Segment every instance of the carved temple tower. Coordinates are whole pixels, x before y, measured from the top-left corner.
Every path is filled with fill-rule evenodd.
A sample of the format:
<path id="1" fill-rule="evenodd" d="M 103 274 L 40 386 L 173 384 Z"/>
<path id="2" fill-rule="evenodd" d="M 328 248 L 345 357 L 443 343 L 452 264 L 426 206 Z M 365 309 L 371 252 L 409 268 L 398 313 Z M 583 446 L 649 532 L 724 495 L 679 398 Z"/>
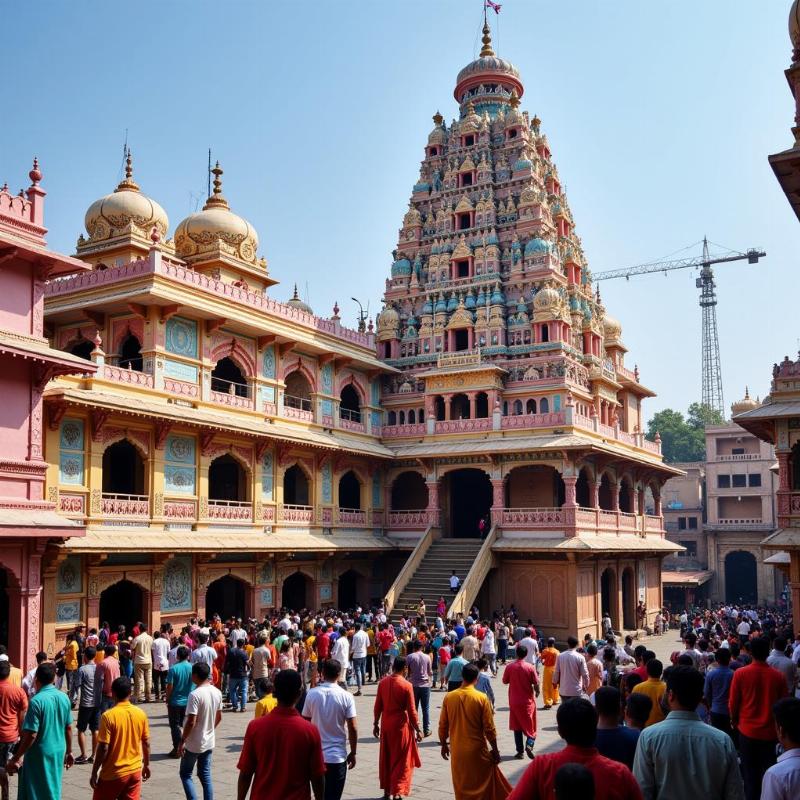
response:
<path id="1" fill-rule="evenodd" d="M 652 617 L 661 601 L 660 558 L 672 548 L 663 535 L 659 488 L 673 471 L 662 463 L 659 443 L 645 440 L 642 400 L 654 394 L 640 382 L 638 369 L 626 368 L 621 324 L 606 313 L 598 292 L 593 293 L 587 262 L 541 120 L 520 108 L 525 89 L 517 68 L 493 51 L 489 26 L 484 25 L 481 55 L 459 72 L 454 92 L 459 116 L 448 126 L 438 111 L 399 234 L 377 329 L 378 356 L 401 372 L 383 377 L 384 441 L 399 459 L 390 477 L 388 535 L 399 537 L 426 523 L 422 546 L 440 536 L 476 538 L 482 518 L 488 535 L 470 574 L 471 596 L 458 599 L 454 607 L 481 598 L 481 609 L 512 604 L 556 632 L 596 630 L 604 610 L 612 613 L 616 627 L 633 627 L 637 601 L 645 601 Z M 410 594 L 400 579 L 396 595 Z"/>

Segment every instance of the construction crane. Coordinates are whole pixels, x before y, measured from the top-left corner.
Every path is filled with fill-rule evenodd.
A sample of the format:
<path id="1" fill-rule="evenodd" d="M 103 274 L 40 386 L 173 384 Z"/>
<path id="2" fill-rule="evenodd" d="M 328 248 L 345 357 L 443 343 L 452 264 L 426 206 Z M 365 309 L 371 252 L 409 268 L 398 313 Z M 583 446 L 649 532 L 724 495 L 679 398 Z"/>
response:
<path id="1" fill-rule="evenodd" d="M 620 278 L 629 279 L 634 276 L 696 267 L 700 267 L 700 275 L 696 280 L 696 288 L 700 289 L 699 302 L 702 312 L 702 405 L 725 415 L 722 385 L 719 341 L 716 314 L 717 297 L 712 265 L 717 264 L 745 260 L 750 264 L 758 263 L 759 259 L 767 255 L 764 251 L 753 248 L 745 252 L 731 251 L 712 257 L 709 253 L 707 238 L 703 237 L 703 257 L 651 262 L 628 268 L 613 270 L 592 274 L 593 281 L 599 281 Z"/>

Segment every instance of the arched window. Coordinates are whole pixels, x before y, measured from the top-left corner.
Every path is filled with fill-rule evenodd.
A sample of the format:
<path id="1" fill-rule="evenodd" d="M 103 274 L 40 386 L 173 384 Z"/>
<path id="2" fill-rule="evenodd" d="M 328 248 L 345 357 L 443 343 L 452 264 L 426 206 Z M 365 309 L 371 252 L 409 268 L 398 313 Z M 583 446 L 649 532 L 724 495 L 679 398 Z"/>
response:
<path id="1" fill-rule="evenodd" d="M 299 505 L 306 506 L 310 505 L 310 495 L 308 478 L 301 468 L 295 464 L 288 468 L 284 474 L 284 503 L 291 505 Z"/>
<path id="2" fill-rule="evenodd" d="M 411 425 L 416 424 L 416 416 L 415 411 L 416 410 L 412 409 L 408 411 L 408 424 Z"/>
<path id="3" fill-rule="evenodd" d="M 437 396 L 434 402 L 435 408 L 436 420 L 440 421 L 444 421 L 445 417 L 445 404 L 444 400 L 441 396 Z"/>
<path id="4" fill-rule="evenodd" d="M 139 371 L 143 371 L 143 360 L 141 352 L 141 346 L 137 337 L 130 333 L 121 344 L 118 363 L 121 368 Z"/>
<path id="5" fill-rule="evenodd" d="M 209 500 L 228 501 L 247 501 L 247 479 L 246 472 L 238 461 L 230 455 L 226 454 L 213 460 L 209 466 L 208 477 L 208 492 Z"/>
<path id="6" fill-rule="evenodd" d="M 476 418 L 488 418 L 489 414 L 488 400 L 488 396 L 486 392 L 479 392 L 476 396 L 475 402 L 476 414 Z"/>
<path id="7" fill-rule="evenodd" d="M 284 405 L 289 407 L 306 411 L 312 411 L 312 405 L 311 401 L 312 387 L 305 375 L 300 370 L 296 370 L 285 376 L 285 384 Z"/>
<path id="8" fill-rule="evenodd" d="M 425 422 L 425 413 L 424 409 L 420 409 L 418 413 L 418 422 L 421 424 Z"/>
<path id="9" fill-rule="evenodd" d="M 94 349 L 94 343 L 87 339 L 81 339 L 68 349 L 71 354 L 89 361 L 91 360 L 91 354 Z"/>
<path id="10" fill-rule="evenodd" d="M 144 460 L 134 445 L 126 439 L 112 444 L 104 450 L 102 461 L 102 485 L 104 494 L 145 496 L 146 492 L 145 485 L 145 471 Z"/>
<path id="11" fill-rule="evenodd" d="M 344 473 L 339 480 L 339 507 L 342 509 L 355 510 L 361 510 L 361 484 L 354 472 L 351 470 Z"/>
<path id="12" fill-rule="evenodd" d="M 523 406 L 521 400 L 516 400 L 513 407 L 514 411 L 514 415 L 521 415 L 523 412 Z"/>
<path id="13" fill-rule="evenodd" d="M 549 412 L 549 402 L 547 398 L 541 398 L 539 405 L 540 413 L 544 414 Z"/>
<path id="14" fill-rule="evenodd" d="M 249 389 L 246 378 L 240 369 L 232 359 L 228 357 L 224 357 L 218 361 L 214 369 L 211 374 L 211 387 L 212 391 L 229 394 L 234 394 L 240 397 L 247 397 Z"/>
<path id="15" fill-rule="evenodd" d="M 592 506 L 592 501 L 591 492 L 589 484 L 588 473 L 585 468 L 581 468 L 579 472 L 578 479 L 576 485 L 576 501 L 579 507 L 588 508 Z"/>
<path id="16" fill-rule="evenodd" d="M 387 423 L 390 426 L 395 426 L 397 423 L 397 416 L 396 411 L 392 410 L 388 412 L 387 418 L 388 416 Z"/>
<path id="17" fill-rule="evenodd" d="M 601 479 L 598 496 L 599 506 L 600 509 L 608 511 L 614 510 L 614 493 L 617 489 L 612 484 L 607 474 L 605 472 Z"/>
<path id="18" fill-rule="evenodd" d="M 360 400 L 359 396 L 352 384 L 348 384 L 342 390 L 340 396 L 340 415 L 342 419 L 357 422 L 361 422 Z"/>
<path id="19" fill-rule="evenodd" d="M 459 393 L 452 397 L 451 401 L 450 420 L 470 419 L 470 407 L 469 400 L 465 394 Z"/>
<path id="20" fill-rule="evenodd" d="M 632 513 L 634 508 L 634 500 L 633 489 L 628 480 L 624 478 L 620 485 L 619 500 L 619 505 L 620 511 Z"/>
<path id="21" fill-rule="evenodd" d="M 504 400 L 503 405 L 503 416 L 508 416 L 509 407 L 508 406 L 508 402 Z"/>
<path id="22" fill-rule="evenodd" d="M 550 341 L 549 334 L 549 324 L 541 324 L 541 342 L 546 343 Z"/>
<path id="23" fill-rule="evenodd" d="M 537 412 L 536 400 L 532 398 L 527 401 L 526 406 L 526 414 L 536 414 Z"/>
<path id="24" fill-rule="evenodd" d="M 398 421 L 400 425 L 402 425 L 406 424 L 406 414 L 404 410 L 400 410 L 398 414 Z"/>

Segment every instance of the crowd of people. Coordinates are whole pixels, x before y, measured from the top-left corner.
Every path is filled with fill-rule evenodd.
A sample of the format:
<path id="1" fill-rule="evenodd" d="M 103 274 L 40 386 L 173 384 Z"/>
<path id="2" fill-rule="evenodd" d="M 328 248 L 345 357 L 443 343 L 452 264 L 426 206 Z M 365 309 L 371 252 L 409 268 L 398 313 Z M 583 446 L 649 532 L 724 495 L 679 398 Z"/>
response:
<path id="1" fill-rule="evenodd" d="M 380 741 L 377 783 L 388 800 L 410 796 L 414 770 L 421 765 L 419 743 L 432 735 L 431 692 L 443 692 L 437 732 L 441 758 L 449 762 L 456 800 L 491 800 L 559 797 L 682 800 L 692 792 L 709 799 L 786 800 L 800 797 L 800 701 L 797 697 L 800 644 L 784 611 L 731 606 L 659 614 L 662 622 L 680 625 L 681 645 L 664 664 L 649 647 L 604 626 L 604 639 L 570 637 L 562 644 L 519 617 L 514 607 L 482 617 L 474 607 L 468 616 L 446 619 L 444 597 L 429 616 L 423 600 L 415 615 L 390 621 L 382 608 L 297 613 L 284 609 L 260 620 L 191 619 L 178 631 L 170 623 L 151 633 L 141 621 L 130 630 L 77 626 L 54 659 L 39 652 L 36 667 L 23 676 L 0 647 L 0 798 L 9 797 L 8 776 L 19 772 L 19 799 L 60 798 L 63 768 L 87 763 L 94 799 L 136 798 L 150 775 L 149 718 L 140 704 L 163 702 L 171 734 L 169 757 L 179 760 L 177 775 L 188 800 L 196 798 L 195 772 L 205 800 L 211 800 L 215 734 L 224 713 L 251 713 L 238 762 L 238 797 L 339 799 L 358 759 L 359 734 L 356 701 L 366 684 L 377 683 L 371 732 Z M 509 730 L 513 732 L 514 758 L 531 762 L 513 789 L 499 767 L 501 756 L 494 714 L 500 692 L 507 693 Z M 557 729 L 566 746 L 555 753 L 536 754 L 538 715 L 555 709 Z M 77 728 L 78 755 L 73 757 L 72 724 Z"/>

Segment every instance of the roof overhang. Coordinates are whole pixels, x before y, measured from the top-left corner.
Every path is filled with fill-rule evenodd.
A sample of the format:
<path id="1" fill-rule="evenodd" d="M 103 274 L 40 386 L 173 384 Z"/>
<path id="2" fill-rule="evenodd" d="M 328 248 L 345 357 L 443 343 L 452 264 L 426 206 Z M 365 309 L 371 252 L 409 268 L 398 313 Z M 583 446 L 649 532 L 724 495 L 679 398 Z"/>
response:
<path id="1" fill-rule="evenodd" d="M 43 246 L 39 246 L 13 237 L 4 232 L 0 232 L 0 256 L 9 256 L 27 262 L 39 270 L 39 277 L 43 280 L 47 278 L 88 270 L 91 268 L 89 264 L 72 257 L 52 251 Z"/>
<path id="2" fill-rule="evenodd" d="M 664 538 L 653 536 L 643 537 L 631 534 L 616 536 L 589 535 L 569 537 L 551 538 L 501 537 L 492 545 L 492 550 L 497 552 L 562 553 L 573 553 L 596 554 L 601 552 L 624 553 L 651 553 L 661 555 L 670 555 L 683 550 L 684 548 Z"/>
<path id="3" fill-rule="evenodd" d="M 662 584 L 676 586 L 700 586 L 708 582 L 713 576 L 713 572 L 709 570 L 695 571 L 683 571 L 679 570 L 673 571 L 662 570 L 661 576 L 662 580 Z"/>

